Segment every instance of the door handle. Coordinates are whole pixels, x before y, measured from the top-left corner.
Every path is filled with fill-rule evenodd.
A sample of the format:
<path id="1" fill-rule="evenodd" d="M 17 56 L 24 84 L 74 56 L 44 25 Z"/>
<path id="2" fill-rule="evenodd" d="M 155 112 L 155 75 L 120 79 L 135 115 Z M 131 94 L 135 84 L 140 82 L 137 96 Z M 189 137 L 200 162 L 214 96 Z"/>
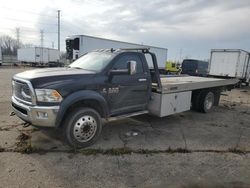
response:
<path id="1" fill-rule="evenodd" d="M 145 78 L 141 78 L 137 80 L 140 82 L 143 82 L 148 80 Z"/>

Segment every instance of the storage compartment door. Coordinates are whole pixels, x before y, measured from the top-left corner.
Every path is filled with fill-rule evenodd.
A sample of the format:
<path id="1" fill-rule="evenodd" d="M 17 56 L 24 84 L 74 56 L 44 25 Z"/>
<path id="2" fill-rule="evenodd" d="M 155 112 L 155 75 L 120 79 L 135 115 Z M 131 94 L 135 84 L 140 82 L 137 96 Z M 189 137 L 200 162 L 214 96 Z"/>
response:
<path id="1" fill-rule="evenodd" d="M 183 92 L 166 94 L 153 93 L 153 99 L 154 100 L 150 101 L 149 106 L 148 108 L 150 113 L 157 116 L 162 117 L 177 113 L 179 113 L 185 111 L 190 110 L 191 102 L 191 91 L 185 91 L 187 92 Z"/>

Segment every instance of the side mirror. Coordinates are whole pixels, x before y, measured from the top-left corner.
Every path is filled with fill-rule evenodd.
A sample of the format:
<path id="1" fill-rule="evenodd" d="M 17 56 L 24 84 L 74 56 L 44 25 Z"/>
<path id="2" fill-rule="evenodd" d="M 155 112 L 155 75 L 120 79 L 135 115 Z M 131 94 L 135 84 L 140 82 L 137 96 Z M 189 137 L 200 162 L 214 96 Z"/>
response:
<path id="1" fill-rule="evenodd" d="M 131 76 L 132 75 L 136 74 L 136 61 L 132 61 L 134 60 L 128 62 L 128 72 Z"/>

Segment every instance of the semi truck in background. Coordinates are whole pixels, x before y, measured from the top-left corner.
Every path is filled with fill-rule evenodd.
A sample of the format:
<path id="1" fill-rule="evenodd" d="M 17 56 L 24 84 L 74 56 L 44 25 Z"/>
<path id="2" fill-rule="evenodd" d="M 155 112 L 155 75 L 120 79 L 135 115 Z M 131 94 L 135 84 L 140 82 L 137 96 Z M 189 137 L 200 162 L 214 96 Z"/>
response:
<path id="1" fill-rule="evenodd" d="M 49 67 L 58 66 L 59 64 L 60 57 L 60 53 L 57 49 L 38 47 L 32 47 L 30 48 L 24 48 L 18 49 L 17 54 L 17 60 L 22 63 L 24 64 L 28 64 L 32 66 L 51 66 Z"/>
<path id="2" fill-rule="evenodd" d="M 146 45 L 136 44 L 134 43 L 124 42 L 96 37 L 84 35 L 72 35 L 74 36 L 67 37 L 66 40 L 66 47 L 67 59 L 72 60 L 78 59 L 81 56 L 87 53 L 97 49 L 109 49 L 114 48 L 112 49 L 133 48 L 150 48 L 150 51 L 156 55 L 158 62 L 158 64 L 160 71 L 165 71 L 165 63 L 167 59 L 167 53 L 168 49 L 164 48 Z M 149 68 L 153 68 L 153 63 L 151 57 L 148 55 L 146 55 L 146 58 L 149 64 Z"/>
<path id="3" fill-rule="evenodd" d="M 250 78 L 250 53 L 246 51 L 239 49 L 212 49 L 211 52 L 209 67 L 209 75 L 212 76 L 226 78 L 226 77 L 231 78 L 236 78 L 240 79 L 240 83 L 244 83 L 249 86 Z"/>

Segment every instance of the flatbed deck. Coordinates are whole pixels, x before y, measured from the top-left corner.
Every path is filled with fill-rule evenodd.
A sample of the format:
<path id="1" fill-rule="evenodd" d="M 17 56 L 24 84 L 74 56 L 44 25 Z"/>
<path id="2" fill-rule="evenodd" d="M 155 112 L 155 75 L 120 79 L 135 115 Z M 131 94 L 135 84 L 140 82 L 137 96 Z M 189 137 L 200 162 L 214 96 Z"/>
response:
<path id="1" fill-rule="evenodd" d="M 162 88 L 161 90 L 157 89 L 157 92 L 164 94 L 167 93 L 172 93 L 186 91 L 190 91 L 200 89 L 216 87 L 232 85 L 236 85 L 235 84 L 240 81 L 237 79 L 225 79 L 213 78 L 205 77 L 187 76 L 181 76 L 177 77 L 163 77 L 159 78 L 161 79 Z"/>

